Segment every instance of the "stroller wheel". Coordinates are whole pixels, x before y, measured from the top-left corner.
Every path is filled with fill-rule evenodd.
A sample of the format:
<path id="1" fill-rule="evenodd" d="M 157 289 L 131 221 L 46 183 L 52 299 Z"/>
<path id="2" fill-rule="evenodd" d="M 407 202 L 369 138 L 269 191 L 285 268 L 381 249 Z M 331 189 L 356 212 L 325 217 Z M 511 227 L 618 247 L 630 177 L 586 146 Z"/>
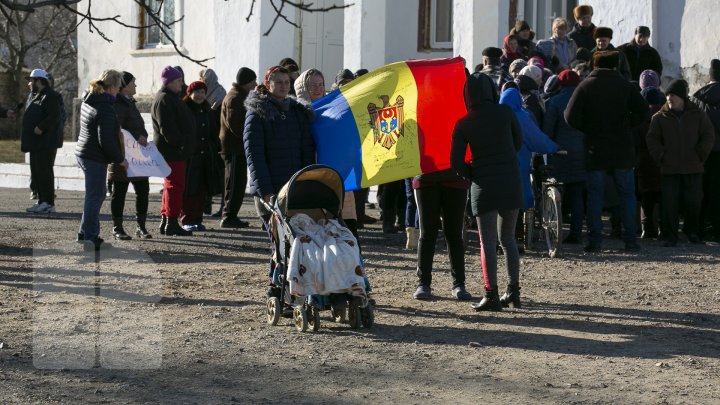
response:
<path id="1" fill-rule="evenodd" d="M 356 329 L 360 328 L 361 324 L 361 309 L 356 301 L 352 300 L 349 305 L 348 310 L 348 320 L 349 324 L 352 329 Z"/>
<path id="2" fill-rule="evenodd" d="M 365 328 L 369 328 L 373 326 L 374 322 L 374 309 L 372 304 L 368 303 L 366 307 L 362 309 L 361 316 L 362 326 Z"/>
<path id="3" fill-rule="evenodd" d="M 319 308 L 314 306 L 310 306 L 308 313 L 309 317 L 308 318 L 308 326 L 312 332 L 317 332 L 320 327 L 320 312 Z"/>
<path id="4" fill-rule="evenodd" d="M 295 307 L 293 311 L 293 316 L 295 325 L 297 330 L 301 332 L 305 332 L 308 328 L 308 318 L 306 309 L 303 305 L 303 307 Z"/>
<path id="5" fill-rule="evenodd" d="M 266 304 L 267 309 L 266 314 L 267 319 L 267 323 L 273 325 L 277 325 L 281 315 L 280 306 L 280 300 L 276 297 L 268 297 Z"/>
<path id="6" fill-rule="evenodd" d="M 332 304 L 331 309 L 332 317 L 336 323 L 347 323 L 347 311 L 346 313 L 347 306 L 342 304 Z"/>

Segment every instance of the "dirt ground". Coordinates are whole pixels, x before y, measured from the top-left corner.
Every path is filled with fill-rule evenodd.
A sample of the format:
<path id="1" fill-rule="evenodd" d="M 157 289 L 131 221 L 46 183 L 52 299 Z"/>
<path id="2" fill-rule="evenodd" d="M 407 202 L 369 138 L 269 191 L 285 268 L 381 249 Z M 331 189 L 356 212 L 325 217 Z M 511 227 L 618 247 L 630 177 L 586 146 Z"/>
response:
<path id="1" fill-rule="evenodd" d="M 111 241 L 113 248 L 102 251 L 98 263 L 74 241 L 80 219 L 83 193 L 58 191 L 57 213 L 42 217 L 25 213 L 29 194 L 24 190 L 0 189 L 0 403 L 309 403 L 393 403 L 397 404 L 478 403 L 658 403 L 720 404 L 720 247 L 683 244 L 669 250 L 656 241 L 642 241 L 642 252 L 626 255 L 619 240 L 607 240 L 602 254 L 584 254 L 579 246 L 568 247 L 561 259 L 544 258 L 538 251 L 521 256 L 523 308 L 479 314 L 450 298 L 447 252 L 439 239 L 433 283 L 435 299 L 424 303 L 411 299 L 416 284 L 414 252 L 404 250 L 404 235 L 383 236 L 378 224 L 360 230 L 367 268 L 377 302 L 375 327 L 355 330 L 331 321 L 327 310 L 318 333 L 298 333 L 287 317 L 274 327 L 265 321 L 265 295 L 268 243 L 247 201 L 241 213 L 254 227 L 240 231 L 220 229 L 215 219 L 205 217 L 208 230 L 191 237 L 163 237 L 157 233 L 158 217 L 149 223 L 154 240 Z M 481 286 L 476 232 L 471 234 L 466 258 L 469 291 L 480 296 Z M 109 201 L 103 206 L 102 237 L 110 240 Z M 159 195 L 152 194 L 150 212 L 159 212 Z M 132 212 L 134 196 L 130 196 L 125 212 Z M 506 281 L 501 259 L 500 285 Z"/>

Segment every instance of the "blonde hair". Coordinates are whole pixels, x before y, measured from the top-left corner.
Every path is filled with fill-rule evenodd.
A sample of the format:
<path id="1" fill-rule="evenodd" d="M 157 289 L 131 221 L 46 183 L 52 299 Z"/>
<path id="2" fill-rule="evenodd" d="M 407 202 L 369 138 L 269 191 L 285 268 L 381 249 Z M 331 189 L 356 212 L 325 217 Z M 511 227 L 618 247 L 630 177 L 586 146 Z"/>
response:
<path id="1" fill-rule="evenodd" d="M 553 20 L 552 27 L 553 32 L 557 26 L 564 26 L 567 30 L 568 26 L 568 24 L 566 20 L 563 18 L 558 17 Z"/>
<path id="2" fill-rule="evenodd" d="M 119 88 L 121 86 L 122 74 L 121 72 L 114 70 L 104 70 L 101 74 L 97 79 L 91 81 L 88 91 L 94 94 L 103 94 L 109 88 L 114 86 Z"/>

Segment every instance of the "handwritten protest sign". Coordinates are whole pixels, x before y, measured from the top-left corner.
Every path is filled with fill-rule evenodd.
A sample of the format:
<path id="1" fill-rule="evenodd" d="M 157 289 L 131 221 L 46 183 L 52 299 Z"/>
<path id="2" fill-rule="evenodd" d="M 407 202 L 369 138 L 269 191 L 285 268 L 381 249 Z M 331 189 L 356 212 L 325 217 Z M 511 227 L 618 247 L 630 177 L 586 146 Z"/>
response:
<path id="1" fill-rule="evenodd" d="M 165 177 L 169 175 L 171 170 L 153 142 L 148 142 L 146 146 L 140 145 L 132 136 L 129 132 L 123 129 L 125 156 L 129 164 L 128 169 L 128 177 Z"/>

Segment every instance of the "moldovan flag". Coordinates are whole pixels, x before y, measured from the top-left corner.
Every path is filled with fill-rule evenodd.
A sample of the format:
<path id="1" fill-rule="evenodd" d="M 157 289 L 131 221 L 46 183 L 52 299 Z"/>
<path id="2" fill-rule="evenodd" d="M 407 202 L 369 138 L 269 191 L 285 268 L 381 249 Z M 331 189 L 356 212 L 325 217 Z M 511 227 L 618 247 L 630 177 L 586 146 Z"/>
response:
<path id="1" fill-rule="evenodd" d="M 318 163 L 331 166 L 343 176 L 346 191 L 354 190 L 449 168 L 452 131 L 457 120 L 466 114 L 463 92 L 466 79 L 463 58 L 457 57 L 449 59 L 419 60 L 393 63 L 368 73 L 313 103 L 316 115 L 312 130 L 316 146 Z"/>

